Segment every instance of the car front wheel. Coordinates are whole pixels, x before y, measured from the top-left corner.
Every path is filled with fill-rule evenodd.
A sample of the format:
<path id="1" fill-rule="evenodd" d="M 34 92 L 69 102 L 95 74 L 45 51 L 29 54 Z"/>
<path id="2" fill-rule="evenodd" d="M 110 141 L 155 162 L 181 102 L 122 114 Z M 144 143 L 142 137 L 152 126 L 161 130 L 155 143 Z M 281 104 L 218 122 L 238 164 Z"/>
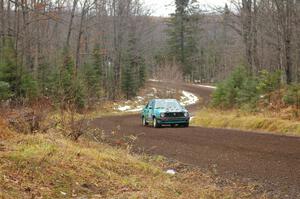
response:
<path id="1" fill-rule="evenodd" d="M 184 123 L 186 124 L 181 124 L 181 127 L 188 128 L 189 127 L 189 123 Z"/>
<path id="2" fill-rule="evenodd" d="M 143 126 L 147 126 L 148 124 L 144 116 L 142 119 L 142 124 Z"/>
<path id="3" fill-rule="evenodd" d="M 153 127 L 155 128 L 159 128 L 160 126 L 158 123 L 156 118 L 154 118 L 153 121 Z"/>

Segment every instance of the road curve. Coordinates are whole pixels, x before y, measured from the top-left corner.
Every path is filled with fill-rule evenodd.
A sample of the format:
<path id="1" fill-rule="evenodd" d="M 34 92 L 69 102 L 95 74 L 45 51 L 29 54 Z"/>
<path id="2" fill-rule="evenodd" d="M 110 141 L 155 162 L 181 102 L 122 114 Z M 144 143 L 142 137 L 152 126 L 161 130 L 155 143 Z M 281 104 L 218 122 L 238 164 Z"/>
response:
<path id="1" fill-rule="evenodd" d="M 122 135 L 137 135 L 139 138 L 135 146 L 136 149 L 139 149 L 151 154 L 157 154 L 181 161 L 181 162 L 198 166 L 203 169 L 214 169 L 218 175 L 241 180 L 256 181 L 264 184 L 267 191 L 278 191 L 283 193 L 285 198 L 300 198 L 300 138 L 266 134 L 255 133 L 236 130 L 214 129 L 197 127 L 183 128 L 164 128 L 156 129 L 149 127 L 142 127 L 140 119 L 138 115 L 130 115 L 126 116 L 122 116 L 102 118 L 97 119 L 92 122 L 93 125 L 102 129 L 107 132 L 115 131 Z M 172 86 L 189 91 L 203 98 L 205 102 L 209 101 L 212 90 L 208 88 L 183 84 L 181 85 L 177 84 Z M 195 111 L 198 106 L 187 107 L 191 111 Z M 156 83 L 152 83 L 155 87 L 164 86 L 163 84 Z"/>

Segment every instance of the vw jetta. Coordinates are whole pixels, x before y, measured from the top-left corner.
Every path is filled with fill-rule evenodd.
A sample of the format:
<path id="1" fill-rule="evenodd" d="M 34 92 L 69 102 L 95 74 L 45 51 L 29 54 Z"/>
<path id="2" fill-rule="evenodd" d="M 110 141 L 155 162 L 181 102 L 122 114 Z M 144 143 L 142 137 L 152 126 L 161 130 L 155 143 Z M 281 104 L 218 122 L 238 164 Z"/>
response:
<path id="1" fill-rule="evenodd" d="M 185 127 L 189 126 L 190 117 L 188 111 L 175 99 L 154 99 L 149 101 L 149 102 L 142 111 L 141 117 L 143 126 L 146 126 L 150 124 L 154 126 L 153 127 L 157 128 L 162 126 L 163 125 L 169 125 L 173 126 L 178 125 Z"/>

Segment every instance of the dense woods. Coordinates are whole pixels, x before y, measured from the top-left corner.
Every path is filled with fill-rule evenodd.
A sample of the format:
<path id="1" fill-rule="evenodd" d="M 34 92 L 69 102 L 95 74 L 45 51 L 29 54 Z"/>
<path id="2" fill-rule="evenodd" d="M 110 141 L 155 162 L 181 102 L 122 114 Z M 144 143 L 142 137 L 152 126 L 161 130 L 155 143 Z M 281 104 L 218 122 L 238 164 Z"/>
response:
<path id="1" fill-rule="evenodd" d="M 74 104 L 78 107 L 83 107 L 99 101 L 108 99 L 131 98 L 143 87 L 147 78 L 158 78 L 181 79 L 191 82 L 213 83 L 224 79 L 238 66 L 244 66 L 250 74 L 256 75 L 263 70 L 271 72 L 282 71 L 281 80 L 289 84 L 300 81 L 300 0 L 233 0 L 223 7 L 204 10 L 196 1 L 186 0 L 174 0 L 175 12 L 166 18 L 151 16 L 151 12 L 138 0 L 59 0 L 55 1 L 47 0 L 0 0 L 0 96 L 1 100 L 13 99 L 18 102 L 24 102 L 42 97 L 48 97 L 63 104 Z"/>
<path id="2" fill-rule="evenodd" d="M 213 8 L 214 12 L 207 13 L 200 8 L 196 10 L 194 1 L 183 1 L 176 1 L 176 13 L 171 17 L 173 22 L 172 30 L 176 32 L 174 49 L 181 50 L 181 55 L 179 52 L 173 53 L 182 65 L 184 69 L 184 74 L 189 75 L 191 80 L 200 80 L 203 82 L 214 82 L 225 78 L 237 65 L 244 65 L 251 74 L 258 74 L 260 70 L 275 71 L 279 70 L 284 72 L 282 78 L 288 84 L 299 81 L 299 36 L 300 27 L 299 23 L 300 17 L 300 2 L 296 0 L 233 0 L 222 8 Z M 170 39 L 174 38 L 174 34 L 170 34 Z M 186 22 L 180 23 L 185 20 Z"/>
<path id="3" fill-rule="evenodd" d="M 61 102 L 75 102 L 79 106 L 83 106 L 88 98 L 90 104 L 100 99 L 116 99 L 125 94 L 128 98 L 134 95 L 145 82 L 146 68 L 146 52 L 151 40 L 148 36 L 155 24 L 151 18 L 138 0 L 134 1 L 115 0 L 111 1 L 102 0 L 96 1 L 87 0 L 81 1 L 43 1 L 1 0 L 0 5 L 1 20 L 0 67 L 0 80 L 1 98 L 28 99 L 44 96 L 52 97 Z"/>

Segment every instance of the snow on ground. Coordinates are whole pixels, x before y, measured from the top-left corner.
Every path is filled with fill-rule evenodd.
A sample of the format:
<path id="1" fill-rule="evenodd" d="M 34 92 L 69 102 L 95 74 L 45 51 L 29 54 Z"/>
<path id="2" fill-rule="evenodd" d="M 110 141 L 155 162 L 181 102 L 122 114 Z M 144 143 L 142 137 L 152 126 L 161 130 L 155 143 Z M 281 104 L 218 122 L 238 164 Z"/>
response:
<path id="1" fill-rule="evenodd" d="M 127 112 L 139 112 L 143 110 L 144 106 L 145 105 L 139 105 L 141 106 L 137 106 L 136 108 L 128 110 Z"/>
<path id="2" fill-rule="evenodd" d="M 158 91 L 156 88 L 152 88 L 151 90 L 152 92 L 147 94 L 145 98 L 144 97 L 138 96 L 132 100 L 130 100 L 126 101 L 121 104 L 116 104 L 114 109 L 120 112 L 140 112 L 144 108 L 147 99 L 157 98 L 157 95 Z M 182 91 L 180 102 L 183 106 L 188 106 L 197 103 L 199 100 L 199 98 L 195 95 L 192 93 L 186 91 Z M 169 91 L 172 92 L 174 91 Z"/>
<path id="3" fill-rule="evenodd" d="M 144 100 L 146 98 L 139 96 L 136 97 L 136 98 L 139 102 Z"/>
<path id="4" fill-rule="evenodd" d="M 144 108 L 144 104 L 145 98 L 140 96 L 137 96 L 135 99 L 126 101 L 125 103 L 124 101 L 122 105 L 117 105 L 116 103 L 116 107 L 114 109 L 121 112 L 139 112 Z M 153 95 L 154 97 L 154 94 Z"/>
<path id="5" fill-rule="evenodd" d="M 165 172 L 170 175 L 175 175 L 176 173 L 176 171 L 172 169 L 170 169 Z"/>
<path id="6" fill-rule="evenodd" d="M 122 112 L 126 112 L 131 109 L 131 107 L 127 105 L 123 106 L 118 106 L 116 109 Z"/>
<path id="7" fill-rule="evenodd" d="M 192 104 L 196 104 L 199 100 L 199 98 L 195 95 L 192 93 L 186 91 L 182 91 L 183 96 L 181 96 L 181 98 L 180 103 L 185 106 L 192 105 Z"/>
<path id="8" fill-rule="evenodd" d="M 149 81 L 156 82 L 161 82 L 161 80 L 153 79 L 149 79 Z"/>
<path id="9" fill-rule="evenodd" d="M 194 84 L 196 86 L 206 88 L 216 89 L 218 87 L 206 85 Z"/>

